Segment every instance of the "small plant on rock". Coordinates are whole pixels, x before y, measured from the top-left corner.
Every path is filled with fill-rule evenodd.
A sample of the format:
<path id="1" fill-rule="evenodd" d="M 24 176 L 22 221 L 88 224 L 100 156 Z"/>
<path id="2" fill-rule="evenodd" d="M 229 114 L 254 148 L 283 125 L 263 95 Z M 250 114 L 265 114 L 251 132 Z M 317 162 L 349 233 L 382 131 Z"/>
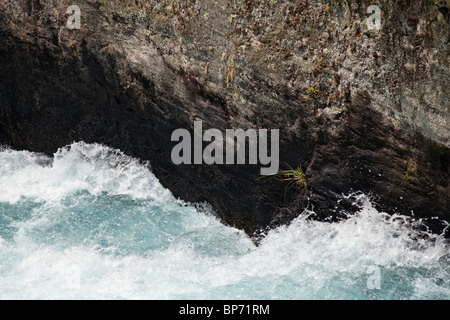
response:
<path id="1" fill-rule="evenodd" d="M 297 166 L 295 170 L 292 167 L 285 163 L 287 169 L 283 170 L 279 170 L 276 174 L 268 176 L 264 176 L 257 179 L 258 180 L 265 177 L 275 177 L 282 181 L 287 181 L 288 183 L 285 189 L 292 187 L 296 187 L 300 192 L 300 197 L 302 197 L 307 190 L 307 182 L 305 174 L 302 169 L 301 165 Z"/>
<path id="2" fill-rule="evenodd" d="M 319 97 L 320 93 L 321 92 L 312 87 L 309 87 L 307 91 L 307 96 L 308 98 L 317 99 Z"/>

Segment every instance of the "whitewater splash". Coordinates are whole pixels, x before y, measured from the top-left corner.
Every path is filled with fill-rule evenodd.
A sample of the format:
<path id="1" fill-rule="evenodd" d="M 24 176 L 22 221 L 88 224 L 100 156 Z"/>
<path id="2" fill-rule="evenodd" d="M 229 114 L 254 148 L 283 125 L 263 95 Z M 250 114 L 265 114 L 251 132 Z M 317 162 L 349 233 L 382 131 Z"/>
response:
<path id="1" fill-rule="evenodd" d="M 58 151 L 53 158 L 22 151 L 0 150 L 0 299 L 450 299 L 450 255 L 448 242 L 441 236 L 419 234 L 406 217 L 388 215 L 375 210 L 365 195 L 360 195 L 361 211 L 342 222 L 333 224 L 310 220 L 306 212 L 289 225 L 270 231 L 258 247 L 241 231 L 222 225 L 207 205 L 190 205 L 176 199 L 163 187 L 146 165 L 117 151 L 97 144 L 75 143 Z"/>

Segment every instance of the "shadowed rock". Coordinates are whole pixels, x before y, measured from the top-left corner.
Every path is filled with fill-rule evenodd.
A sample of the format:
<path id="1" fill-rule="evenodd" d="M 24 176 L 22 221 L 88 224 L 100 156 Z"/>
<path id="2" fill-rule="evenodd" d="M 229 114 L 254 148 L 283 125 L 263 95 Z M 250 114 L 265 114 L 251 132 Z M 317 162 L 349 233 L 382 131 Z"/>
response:
<path id="1" fill-rule="evenodd" d="M 449 20 L 435 6 L 423 7 L 420 15 L 408 10 L 399 11 L 387 2 L 382 9 L 397 16 L 386 16 L 381 32 L 368 31 L 364 24 L 365 6 L 352 0 L 347 8 L 329 1 L 304 1 L 261 6 L 250 1 L 240 7 L 234 2 L 195 1 L 178 3 L 171 9 L 155 5 L 143 16 L 141 7 L 111 8 L 94 1 L 78 1 L 82 12 L 82 29 L 69 31 L 66 26 L 68 1 L 16 1 L 1 1 L 0 10 L 0 141 L 18 149 L 26 149 L 50 154 L 73 141 L 100 142 L 144 160 L 150 160 L 152 169 L 163 185 L 183 200 L 192 202 L 205 201 L 210 202 L 224 223 L 243 229 L 251 235 L 261 229 L 288 223 L 306 208 L 313 208 L 318 219 L 335 221 L 358 209 L 351 200 L 341 197 L 357 190 L 372 195 L 379 209 L 426 219 L 433 231 L 441 232 L 445 226 L 439 219 L 450 221 L 449 161 L 450 151 L 448 84 L 449 75 L 448 50 Z M 192 132 L 193 120 L 204 120 L 204 129 L 216 128 L 224 132 L 228 128 L 280 129 L 280 162 L 305 168 L 309 192 L 300 198 L 299 191 L 276 179 L 258 179 L 260 165 L 173 165 L 170 155 L 174 144 L 170 136 L 175 129 L 185 128 Z M 318 93 L 308 97 L 308 88 L 314 88 Z"/>

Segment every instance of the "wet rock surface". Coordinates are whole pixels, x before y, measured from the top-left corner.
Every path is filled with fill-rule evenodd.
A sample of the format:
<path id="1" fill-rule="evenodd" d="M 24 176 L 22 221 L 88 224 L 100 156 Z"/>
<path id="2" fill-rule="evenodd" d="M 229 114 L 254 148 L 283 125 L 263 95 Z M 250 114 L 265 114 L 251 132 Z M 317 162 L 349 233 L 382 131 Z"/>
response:
<path id="1" fill-rule="evenodd" d="M 306 208 L 314 209 L 317 219 L 335 221 L 356 210 L 351 198 L 341 197 L 359 191 L 372 195 L 379 209 L 425 219 L 433 231 L 441 233 L 450 217 L 449 162 L 450 157 L 449 106 L 449 29 L 448 1 L 413 1 L 407 6 L 401 1 L 380 3 L 383 13 L 382 30 L 368 30 L 365 21 L 368 1 L 249 1 L 245 2 L 183 1 L 137 1 L 132 5 L 125 1 L 78 1 L 81 11 L 81 29 L 69 30 L 66 26 L 68 1 L 8 0 L 0 3 L 0 141 L 16 148 L 53 154 L 58 148 L 79 140 L 103 143 L 151 163 L 152 169 L 163 185 L 186 202 L 210 202 L 224 223 L 243 229 L 251 235 L 262 229 L 288 223 Z M 192 129 L 194 120 L 203 120 L 204 129 L 216 128 L 224 132 L 228 128 L 280 129 L 280 162 L 304 168 L 309 191 L 302 195 L 298 189 L 276 179 L 258 179 L 260 165 L 173 165 L 171 133 L 178 128 Z"/>

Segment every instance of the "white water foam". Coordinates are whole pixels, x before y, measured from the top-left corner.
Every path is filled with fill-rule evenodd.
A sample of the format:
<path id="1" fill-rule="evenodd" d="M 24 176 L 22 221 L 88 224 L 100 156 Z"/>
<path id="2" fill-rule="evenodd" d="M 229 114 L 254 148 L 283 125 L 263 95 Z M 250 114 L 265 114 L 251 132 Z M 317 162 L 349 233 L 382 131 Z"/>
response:
<path id="1" fill-rule="evenodd" d="M 173 201 L 170 191 L 162 187 L 157 179 L 146 164 L 142 164 L 137 160 L 127 156 L 118 150 L 114 150 L 99 144 L 88 144 L 80 142 L 58 150 L 53 159 L 49 159 L 45 156 L 25 151 L 19 151 L 5 150 L 0 153 L 0 201 L 12 203 L 16 203 L 23 197 L 33 198 L 37 201 L 57 201 L 68 195 L 79 190 L 86 190 L 92 194 L 99 194 L 104 191 L 113 194 L 124 194 L 131 195 L 136 198 L 146 198 L 151 197 L 155 200 L 163 202 Z"/>
<path id="2" fill-rule="evenodd" d="M 270 231 L 257 248 L 243 232 L 222 225 L 213 215 L 175 201 L 170 192 L 162 187 L 146 165 L 101 145 L 77 143 L 58 151 L 53 159 L 31 153 L 8 150 L 0 151 L 0 298 L 5 299 L 221 299 L 450 299 L 450 255 L 448 243 L 442 236 L 419 233 L 406 217 L 388 215 L 376 210 L 365 195 L 359 195 L 359 202 L 363 204 L 360 212 L 339 223 L 326 223 L 308 219 L 308 213 L 301 215 L 289 225 Z M 379 287 L 370 286 L 374 276 L 379 276 Z"/>

